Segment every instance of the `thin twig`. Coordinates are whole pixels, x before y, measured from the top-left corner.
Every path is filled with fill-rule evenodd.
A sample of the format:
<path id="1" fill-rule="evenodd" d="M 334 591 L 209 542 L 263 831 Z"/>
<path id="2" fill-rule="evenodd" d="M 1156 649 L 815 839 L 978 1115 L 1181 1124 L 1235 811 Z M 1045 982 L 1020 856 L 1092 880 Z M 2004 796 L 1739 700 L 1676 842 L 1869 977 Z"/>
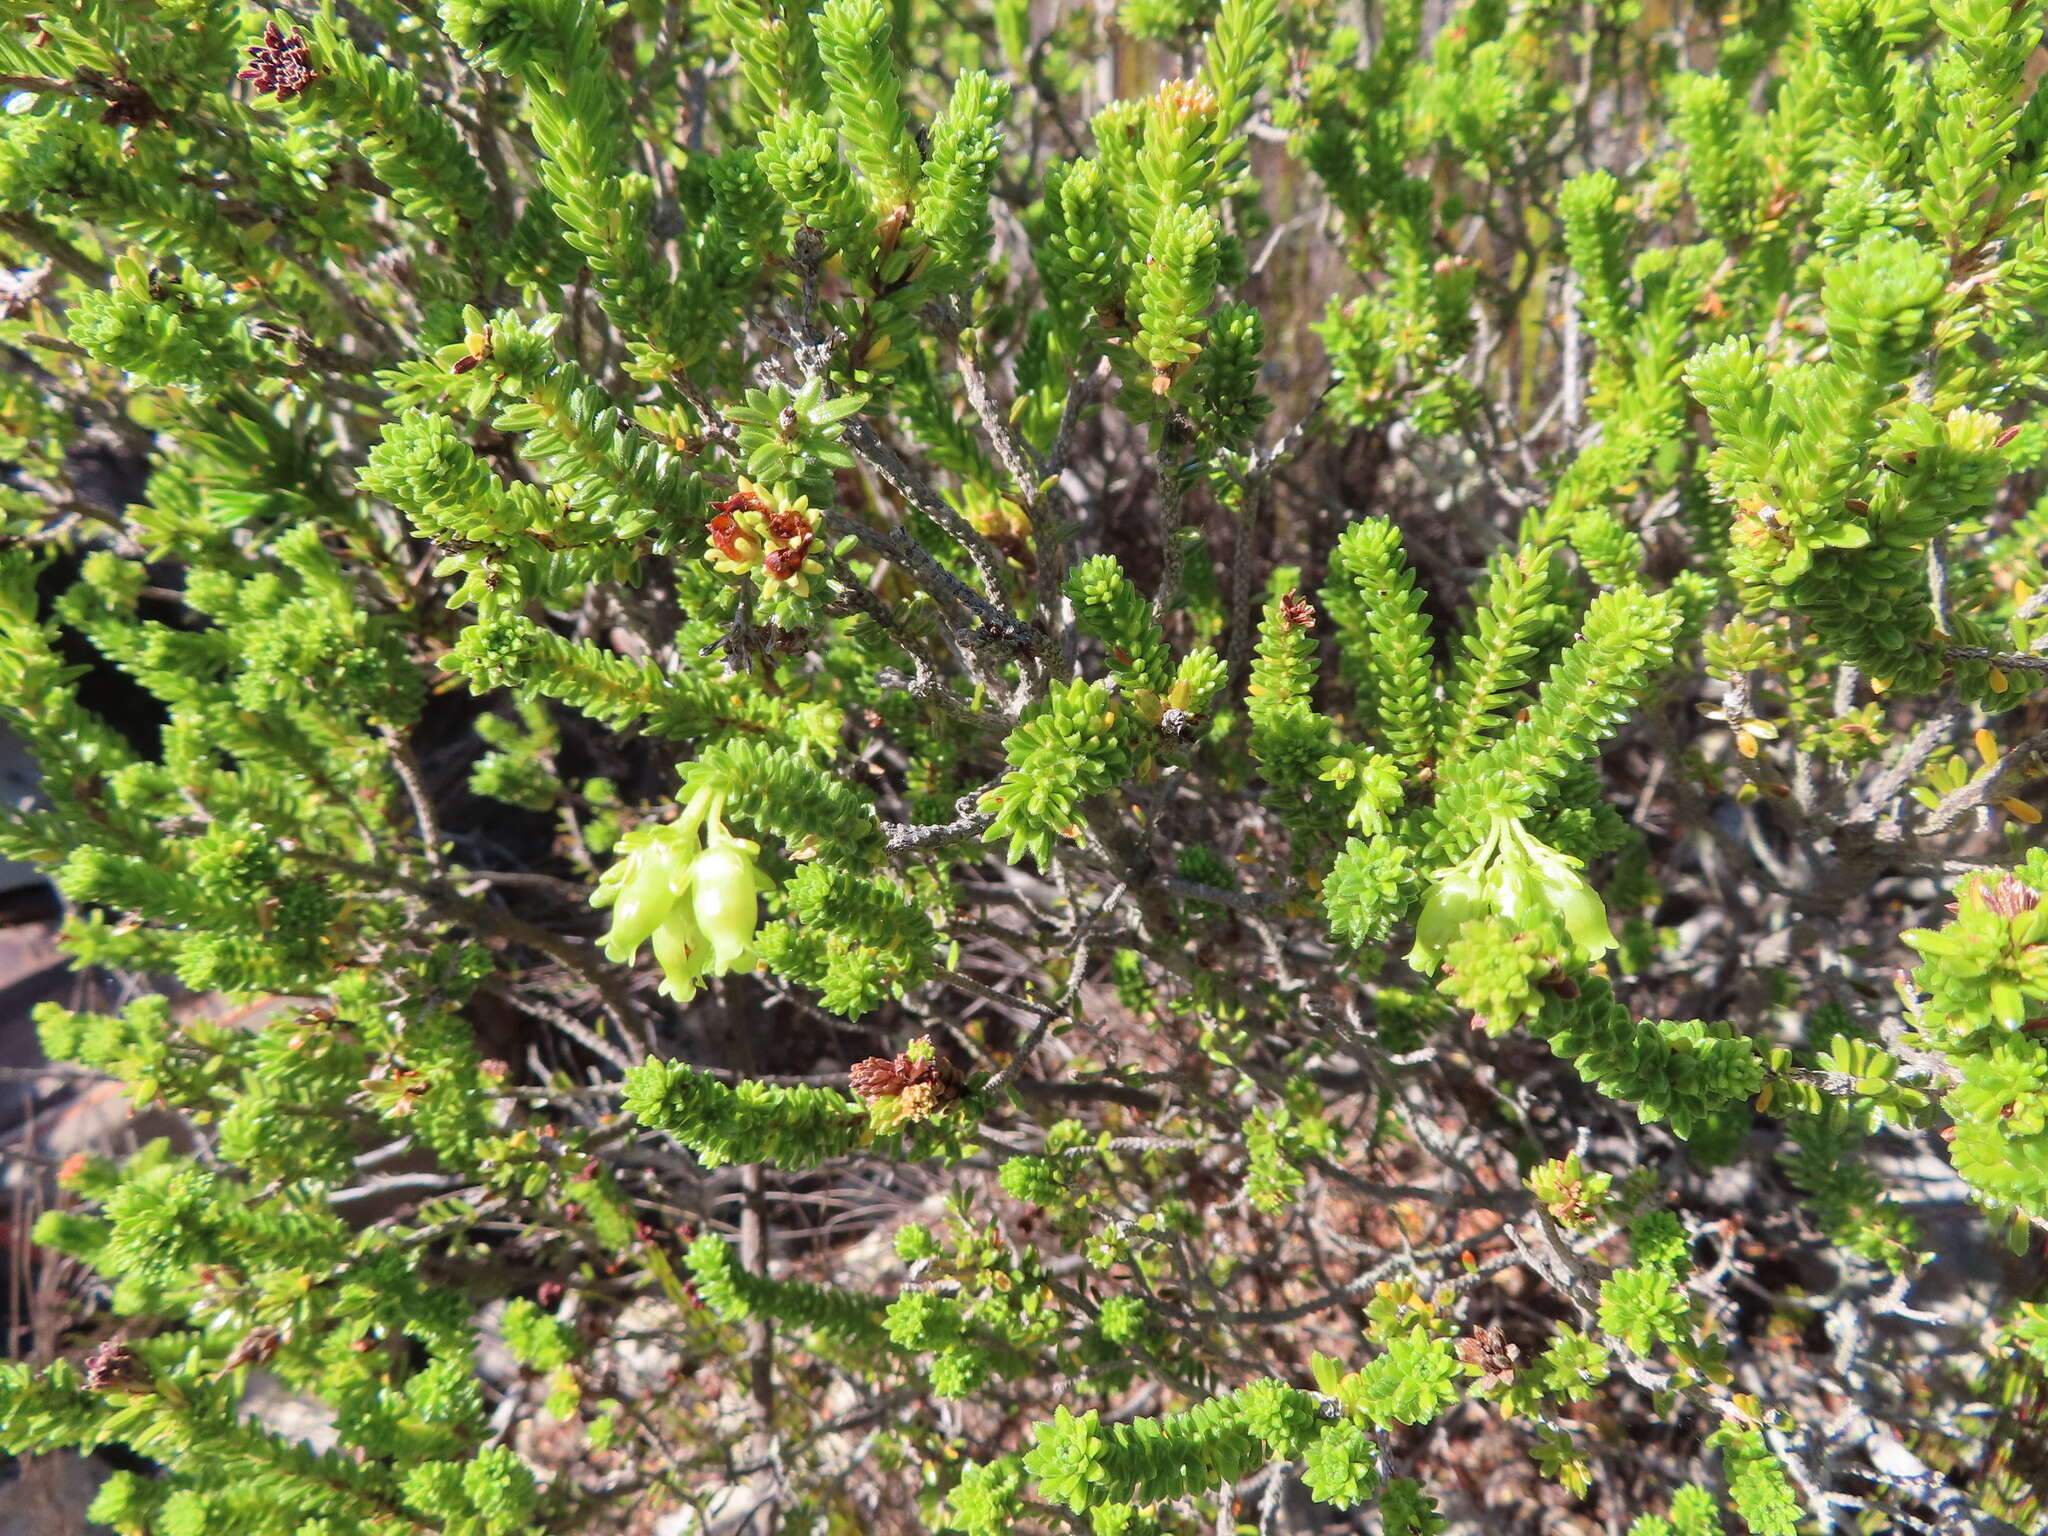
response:
<path id="1" fill-rule="evenodd" d="M 416 759 L 409 744 L 397 729 L 386 726 L 381 733 L 385 741 L 394 773 L 402 783 L 412 804 L 427 862 L 436 876 L 446 875 L 446 863 L 441 830 L 437 814 L 427 791 Z"/>
<path id="2" fill-rule="evenodd" d="M 885 845 L 889 853 L 923 850 L 980 840 L 995 820 L 994 814 L 975 810 L 965 810 L 950 823 L 921 825 L 884 823 Z"/>
<path id="3" fill-rule="evenodd" d="M 970 525 L 866 423 L 856 418 L 845 423 L 844 441 L 902 495 L 959 543 L 975 566 L 989 599 L 1002 603 L 1006 585 L 1005 562 L 988 538 Z"/>

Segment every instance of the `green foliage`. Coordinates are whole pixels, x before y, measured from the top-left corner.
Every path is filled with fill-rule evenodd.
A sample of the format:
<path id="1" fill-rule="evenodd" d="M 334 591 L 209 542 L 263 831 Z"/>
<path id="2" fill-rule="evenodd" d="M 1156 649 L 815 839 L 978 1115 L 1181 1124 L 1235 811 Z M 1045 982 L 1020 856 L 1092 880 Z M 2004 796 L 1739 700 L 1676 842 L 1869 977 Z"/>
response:
<path id="1" fill-rule="evenodd" d="M 1917 929 L 1903 937 L 1923 958 L 1912 979 L 1926 997 L 1916 1011 L 1917 1043 L 1941 1056 L 1957 1075 L 1940 1105 L 1953 1122 L 1950 1151 L 1957 1170 L 1984 1204 L 2038 1218 L 2048 1211 L 2048 1052 L 2027 1029 L 2036 1006 L 2048 1000 L 2048 918 L 2043 917 L 2042 895 L 2048 892 L 2048 856 L 2036 848 L 2022 867 L 1994 881 L 1979 875 L 1961 883 L 1954 920 L 1939 929 Z"/>
<path id="2" fill-rule="evenodd" d="M 1074 606 L 1076 624 L 1105 647 L 1112 674 L 1123 692 L 1161 694 L 1168 688 L 1170 660 L 1164 636 L 1149 607 L 1112 556 L 1095 556 L 1076 567 L 1067 582 L 1067 593 Z"/>
<path id="3" fill-rule="evenodd" d="M 851 155 L 875 212 L 884 215 L 908 202 L 917 177 L 919 156 L 900 99 L 901 85 L 891 57 L 890 15 L 880 0 L 826 0 L 813 22 L 830 97 L 841 121 Z"/>
<path id="4" fill-rule="evenodd" d="M 507 1346 L 521 1363 L 542 1370 L 558 1369 L 579 1354 L 573 1331 L 558 1319 L 543 1313 L 536 1304 L 524 1298 L 516 1298 L 507 1305 L 501 1324 Z"/>
<path id="5" fill-rule="evenodd" d="M 633 1069 L 626 1081 L 626 1107 L 641 1121 L 674 1136 L 709 1166 L 741 1160 L 770 1161 L 786 1167 L 808 1167 L 823 1158 L 850 1151 L 864 1139 L 868 1121 L 860 1106 L 840 1094 L 820 1089 L 779 1088 L 752 1082 L 729 1086 L 681 1062 L 650 1060 Z"/>
<path id="6" fill-rule="evenodd" d="M 1436 1536 L 1446 1528 L 1435 1503 L 1415 1479 L 1397 1478 L 1389 1481 L 1382 1492 L 1380 1503 L 1383 1530 L 1390 1536 Z"/>
<path id="7" fill-rule="evenodd" d="M 849 1018 L 863 1017 L 889 997 L 901 997 L 931 973 L 936 937 L 930 917 L 896 887 L 815 862 L 800 867 L 784 893 L 791 920 L 786 927 L 769 929 L 757 943 L 763 956 L 778 972 L 818 989 L 823 1007 Z"/>
<path id="8" fill-rule="evenodd" d="M 1404 562 L 1397 531 L 1385 519 L 1367 519 L 1348 528 L 1330 558 L 1333 583 L 1348 584 L 1357 595 L 1339 611 L 1354 615 L 1358 630 L 1350 640 L 1363 651 L 1365 671 L 1360 685 L 1360 725 L 1373 742 L 1410 770 L 1420 765 L 1431 745 L 1434 707 L 1428 625 L 1420 611 L 1422 596 Z"/>
<path id="9" fill-rule="evenodd" d="M 1618 1271 L 1603 1284 L 1599 1312 L 1600 1327 L 1638 1354 L 1649 1354 L 1659 1343 L 1676 1343 L 1681 1339 L 1690 1309 L 1669 1268 L 1654 1265 Z"/>
<path id="10" fill-rule="evenodd" d="M 1313 1397 L 1277 1382 L 1263 1382 L 1211 1399 L 1179 1414 L 1103 1425 L 1096 1410 L 1076 1416 L 1061 1407 L 1050 1421 L 1037 1427 L 1022 1464 L 1042 1497 L 1079 1514 L 1107 1504 L 1177 1498 L 1205 1489 L 1226 1486 L 1272 1455 L 1293 1455 L 1308 1446 L 1318 1417 Z"/>
<path id="11" fill-rule="evenodd" d="M 2048 858 L 2035 839 L 2048 613 L 2048 113 L 2034 0 L 1642 6 L 1131 0 L 1113 7 L 890 0 L 458 0 L 313 6 L 298 20 L 233 0 L 76 0 L 0 27 L 0 720 L 38 766 L 36 797 L 0 812 L 0 857 L 46 870 L 98 1000 L 37 1010 L 42 1046 L 175 1134 L 124 1156 L 25 1161 L 35 1364 L 0 1364 L 0 1451 L 121 1450 L 92 1518 L 136 1536 L 505 1536 L 773 1517 L 793 1530 L 1189 1532 L 1279 1522 L 1292 1486 L 1390 1536 L 1446 1531 L 1480 1420 L 1504 1496 L 1649 1536 L 2008 1521 L 1987 1365 L 2048 1348 L 2038 1306 L 1968 1329 L 1911 1288 L 1978 1245 L 1924 1239 L 1912 1203 L 1948 1163 L 1986 1217 L 2022 1248 L 2048 1220 Z M 272 1386 L 333 1426 L 316 1453 L 258 1416 Z"/>
<path id="12" fill-rule="evenodd" d="M 1794 1491 L 1779 1459 L 1765 1444 L 1759 1430 L 1730 1423 L 1722 1426 L 1709 1439 L 1722 1452 L 1732 1502 L 1742 1520 L 1756 1536 L 1792 1536 L 1801 1523 L 1801 1513 Z"/>
<path id="13" fill-rule="evenodd" d="M 872 1349 L 895 1332 L 877 1320 L 877 1307 L 868 1299 L 826 1287 L 760 1279 L 740 1266 L 727 1243 L 712 1234 L 703 1234 L 691 1246 L 684 1257 L 704 1304 L 726 1321 L 737 1322 L 753 1318 L 781 1318 L 795 1325 L 824 1332 L 848 1345 Z"/>
<path id="14" fill-rule="evenodd" d="M 1305 1454 L 1304 1486 L 1317 1501 L 1341 1509 L 1351 1509 L 1369 1500 L 1379 1487 L 1378 1448 L 1365 1429 L 1352 1420 L 1344 1419 L 1323 1427 Z"/>
<path id="15" fill-rule="evenodd" d="M 1085 803 L 1113 789 L 1131 769 L 1130 741 L 1135 731 L 1128 707 L 1102 685 L 1079 678 L 1056 690 L 1020 723 L 1004 744 L 1009 767 L 1000 784 L 982 796 L 981 807 L 995 814 L 987 835 L 993 841 L 1007 838 L 1012 861 L 1028 852 L 1042 868 L 1051 866 L 1056 841 L 1079 841 L 1083 833 Z"/>
<path id="16" fill-rule="evenodd" d="M 1316 677 L 1315 644 L 1311 630 L 1316 618 L 1314 608 L 1291 592 L 1266 606 L 1246 696 L 1246 708 L 1251 726 L 1249 749 L 1275 790 L 1284 794 L 1313 789 L 1319 768 L 1332 746 L 1332 724 L 1312 708 Z"/>
<path id="17" fill-rule="evenodd" d="M 1754 1096 L 1763 1083 L 1763 1069 L 1750 1042 L 1726 1024 L 1691 1021 L 1636 1021 L 1617 1003 L 1607 982 L 1593 981 L 1574 1000 L 1553 1002 L 1533 1027 L 1547 1038 L 1553 1051 L 1570 1060 L 1580 1075 L 1611 1097 L 1636 1104 L 1644 1120 L 1667 1120 L 1676 1135 L 1690 1139 L 1718 1108 Z"/>

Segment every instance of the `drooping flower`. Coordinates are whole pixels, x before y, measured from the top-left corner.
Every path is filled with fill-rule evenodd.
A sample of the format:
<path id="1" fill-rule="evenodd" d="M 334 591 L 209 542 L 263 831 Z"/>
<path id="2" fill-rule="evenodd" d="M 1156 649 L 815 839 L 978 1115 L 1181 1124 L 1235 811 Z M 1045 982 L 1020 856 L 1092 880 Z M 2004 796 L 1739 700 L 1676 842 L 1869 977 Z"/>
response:
<path id="1" fill-rule="evenodd" d="M 759 895 L 770 886 L 755 862 L 760 845 L 734 835 L 722 820 L 723 794 L 708 788 L 697 790 L 676 822 L 638 828 L 620 841 L 621 858 L 601 877 L 591 905 L 612 911 L 612 923 L 602 948 L 614 963 L 627 963 L 648 942 L 664 976 L 660 991 L 683 1002 L 693 997 L 705 976 L 745 971 L 755 965 L 754 940 L 759 921 Z"/>
<path id="2" fill-rule="evenodd" d="M 1424 904 L 1416 925 L 1416 941 L 1409 957 L 1411 963 L 1423 969 L 1434 968 L 1441 953 L 1469 923 L 1491 914 L 1484 871 L 1470 860 L 1441 872 Z"/>
<path id="3" fill-rule="evenodd" d="M 1616 946 L 1603 901 L 1583 875 L 1581 862 L 1533 837 L 1517 817 L 1496 815 L 1486 837 L 1469 857 L 1440 872 L 1416 922 L 1416 941 L 1408 960 L 1420 969 L 1434 969 L 1441 963 L 1444 951 L 1470 922 L 1497 915 L 1517 930 L 1543 936 L 1562 955 L 1591 961 Z"/>
<path id="4" fill-rule="evenodd" d="M 751 857 L 759 848 L 751 842 L 731 838 L 707 848 L 691 868 L 692 914 L 697 927 L 711 946 L 714 969 L 727 973 L 751 962 L 753 942 L 758 921 L 758 877 Z"/>
<path id="5" fill-rule="evenodd" d="M 694 838 L 678 824 L 641 827 L 621 840 L 620 849 L 627 856 L 614 863 L 601 879 L 592 905 L 612 908 L 612 924 L 604 944 L 604 953 L 615 963 L 625 963 L 666 921 L 680 894 L 687 889 Z"/>

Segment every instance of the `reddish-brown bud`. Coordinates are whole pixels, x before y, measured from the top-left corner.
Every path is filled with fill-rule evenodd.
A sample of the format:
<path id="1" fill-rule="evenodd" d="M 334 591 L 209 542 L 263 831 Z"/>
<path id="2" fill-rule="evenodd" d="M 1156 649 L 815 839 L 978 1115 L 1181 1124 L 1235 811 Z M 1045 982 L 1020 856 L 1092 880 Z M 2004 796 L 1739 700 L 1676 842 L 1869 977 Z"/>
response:
<path id="1" fill-rule="evenodd" d="M 724 501 L 712 504 L 712 511 L 726 515 L 741 512 L 767 513 L 771 510 L 769 503 L 752 491 L 740 491 Z"/>
<path id="2" fill-rule="evenodd" d="M 1982 900 L 1986 909 L 1999 916 L 2007 918 L 2017 917 L 2038 907 L 2041 899 L 2038 893 L 2014 876 L 2008 873 L 1994 886 L 1982 892 Z"/>
<path id="3" fill-rule="evenodd" d="M 1461 1361 L 1482 1370 L 1481 1386 L 1506 1385 L 1513 1380 L 1521 1355 L 1519 1347 L 1508 1341 L 1504 1332 L 1498 1328 L 1482 1326 L 1456 1344 L 1456 1353 Z"/>
<path id="4" fill-rule="evenodd" d="M 222 1370 L 231 1371 L 245 1366 L 262 1365 L 275 1357 L 284 1342 L 282 1333 L 278 1329 L 266 1326 L 254 1328 L 237 1343 L 225 1360 Z"/>
<path id="5" fill-rule="evenodd" d="M 729 560 L 740 561 L 745 559 L 739 548 L 739 541 L 745 535 L 730 512 L 721 511 L 707 526 L 710 541 L 719 554 Z"/>
<path id="6" fill-rule="evenodd" d="M 850 1085 L 855 1095 L 865 1101 L 899 1094 L 906 1084 L 897 1062 L 885 1057 L 872 1057 L 854 1064 L 850 1071 Z"/>
<path id="7" fill-rule="evenodd" d="M 308 55 L 305 38 L 295 29 L 288 37 L 274 20 L 267 23 L 261 42 L 246 49 L 251 62 L 236 77 L 254 83 L 257 94 L 272 93 L 280 102 L 295 99 L 318 76 Z"/>
<path id="8" fill-rule="evenodd" d="M 147 1365 L 133 1348 L 120 1340 L 109 1340 L 99 1345 L 84 1362 L 85 1386 L 92 1391 L 147 1391 L 154 1379 Z"/>

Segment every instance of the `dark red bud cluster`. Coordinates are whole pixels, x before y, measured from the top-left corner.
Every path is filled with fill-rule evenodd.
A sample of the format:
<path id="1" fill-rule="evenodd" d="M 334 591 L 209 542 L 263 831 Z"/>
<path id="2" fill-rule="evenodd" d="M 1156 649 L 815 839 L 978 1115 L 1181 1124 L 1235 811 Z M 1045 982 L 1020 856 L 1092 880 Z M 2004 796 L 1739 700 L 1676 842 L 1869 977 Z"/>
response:
<path id="1" fill-rule="evenodd" d="M 246 49 L 251 62 L 236 77 L 254 83 L 258 94 L 272 94 L 280 102 L 293 100 L 316 78 L 317 72 L 311 64 L 304 37 L 295 29 L 288 37 L 274 20 L 267 23 L 261 42 Z"/>

